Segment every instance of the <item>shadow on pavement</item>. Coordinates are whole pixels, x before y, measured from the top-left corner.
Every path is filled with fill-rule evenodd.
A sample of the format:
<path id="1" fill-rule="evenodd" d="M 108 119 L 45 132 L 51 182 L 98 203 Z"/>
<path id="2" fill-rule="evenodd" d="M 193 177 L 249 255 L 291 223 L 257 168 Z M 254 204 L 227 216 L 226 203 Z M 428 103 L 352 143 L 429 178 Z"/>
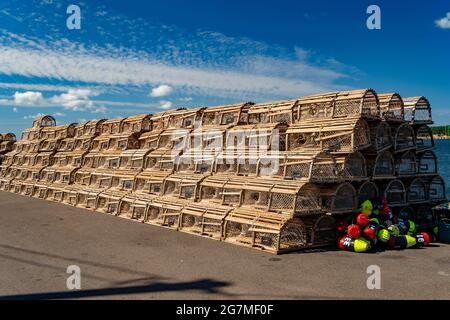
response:
<path id="1" fill-rule="evenodd" d="M 207 279 L 204 279 L 190 282 L 170 283 L 164 283 L 158 282 L 146 285 L 125 287 L 118 287 L 72 291 L 68 291 L 28 294 L 4 296 L 0 296 L 0 300 L 41 300 L 64 299 L 71 299 L 95 297 L 102 297 L 118 295 L 151 293 L 154 292 L 181 291 L 190 291 L 194 290 L 201 291 L 212 294 L 220 293 L 219 289 L 230 285 L 229 283 Z"/>

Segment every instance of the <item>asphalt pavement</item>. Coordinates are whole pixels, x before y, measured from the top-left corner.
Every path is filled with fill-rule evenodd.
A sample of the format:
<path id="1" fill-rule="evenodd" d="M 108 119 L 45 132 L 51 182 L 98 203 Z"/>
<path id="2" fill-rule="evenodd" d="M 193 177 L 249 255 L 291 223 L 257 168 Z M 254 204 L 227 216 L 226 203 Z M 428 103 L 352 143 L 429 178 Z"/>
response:
<path id="1" fill-rule="evenodd" d="M 450 299 L 450 245 L 438 244 L 426 248 L 361 254 L 331 250 L 322 250 L 275 255 L 234 245 L 69 206 L 26 197 L 0 191 L 0 298 L 33 299 L 218 299 Z M 381 289 L 368 289 L 367 280 L 370 275 L 366 270 L 373 265 L 380 267 Z M 73 273 L 67 273 L 68 266 L 78 266 L 81 273 L 79 290 L 67 290 L 67 280 Z"/>

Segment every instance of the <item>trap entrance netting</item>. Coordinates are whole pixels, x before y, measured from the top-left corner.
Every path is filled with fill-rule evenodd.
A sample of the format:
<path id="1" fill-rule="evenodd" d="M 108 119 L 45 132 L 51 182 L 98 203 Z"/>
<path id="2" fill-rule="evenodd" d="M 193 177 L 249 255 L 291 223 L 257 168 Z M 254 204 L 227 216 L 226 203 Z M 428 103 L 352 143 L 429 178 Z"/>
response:
<path id="1" fill-rule="evenodd" d="M 409 177 L 416 176 L 417 174 L 417 161 L 415 153 L 410 151 L 408 151 L 396 156 L 396 171 L 398 176 L 401 177 Z"/>
<path id="2" fill-rule="evenodd" d="M 392 125 L 393 143 L 393 148 L 395 152 L 401 152 L 417 148 L 416 147 L 415 138 L 415 134 L 413 128 L 409 125 L 404 123 L 399 125 Z"/>
<path id="3" fill-rule="evenodd" d="M 377 179 L 375 180 L 384 179 L 391 179 L 395 178 L 395 162 L 392 153 L 389 151 L 384 151 L 377 154 L 366 154 L 367 168 L 368 172 L 372 179 Z"/>
<path id="4" fill-rule="evenodd" d="M 388 93 L 384 94 L 378 94 L 380 105 L 380 109 L 382 118 L 390 122 L 400 122 L 404 121 L 404 105 L 403 100 L 399 94 L 395 93 Z"/>
<path id="5" fill-rule="evenodd" d="M 431 124 L 433 123 L 432 119 L 431 108 L 429 101 L 424 97 L 411 97 L 403 99 L 404 103 L 404 119 L 411 124 Z"/>

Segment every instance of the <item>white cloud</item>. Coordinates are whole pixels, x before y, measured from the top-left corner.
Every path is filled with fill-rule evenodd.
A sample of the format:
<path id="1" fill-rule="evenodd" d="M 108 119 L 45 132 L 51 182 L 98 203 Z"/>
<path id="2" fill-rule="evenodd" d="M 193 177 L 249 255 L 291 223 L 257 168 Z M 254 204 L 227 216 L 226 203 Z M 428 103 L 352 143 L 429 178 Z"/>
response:
<path id="1" fill-rule="evenodd" d="M 161 85 L 152 89 L 150 95 L 153 97 L 163 97 L 169 95 L 173 92 L 173 88 L 171 86 L 165 85 Z"/>
<path id="2" fill-rule="evenodd" d="M 51 98 L 50 101 L 55 104 L 61 104 L 64 108 L 75 111 L 83 111 L 90 110 L 94 109 L 94 102 L 89 98 L 99 94 L 89 89 L 69 89 L 68 92 Z"/>
<path id="3" fill-rule="evenodd" d="M 14 107 L 13 108 L 13 112 L 17 113 L 18 112 L 18 108 Z"/>
<path id="4" fill-rule="evenodd" d="M 298 59 L 301 60 L 305 60 L 309 58 L 311 54 L 312 53 L 308 50 L 306 50 L 304 49 L 299 47 L 295 47 L 295 53 Z"/>
<path id="5" fill-rule="evenodd" d="M 66 115 L 66 114 L 59 112 L 55 112 L 57 113 L 53 113 L 53 116 L 58 117 L 65 117 Z"/>
<path id="6" fill-rule="evenodd" d="M 41 116 L 45 115 L 43 113 L 39 113 L 34 115 L 29 115 L 22 117 L 26 120 L 27 120 L 31 119 L 34 120 L 36 118 L 40 116 Z"/>
<path id="7" fill-rule="evenodd" d="M 172 104 L 173 106 L 172 102 L 168 101 L 160 101 L 160 108 L 164 109 L 168 109 L 172 108 Z"/>
<path id="8" fill-rule="evenodd" d="M 446 15 L 446 17 L 444 17 L 435 21 L 436 25 L 440 28 L 445 29 L 450 29 L 450 13 L 449 11 Z"/>
<path id="9" fill-rule="evenodd" d="M 185 97 L 183 98 L 179 98 L 178 101 L 188 102 L 193 100 L 193 98 L 191 97 Z"/>
<path id="10" fill-rule="evenodd" d="M 104 106 L 98 106 L 96 107 L 92 110 L 90 111 L 93 113 L 100 113 L 104 114 L 108 112 L 107 111 L 108 109 Z"/>
<path id="11" fill-rule="evenodd" d="M 41 92 L 28 91 L 26 92 L 21 93 L 19 92 L 15 92 L 14 96 L 14 103 L 20 105 L 39 105 L 41 104 L 45 101 Z"/>
<path id="12" fill-rule="evenodd" d="M 0 89 L 15 89 L 33 91 L 57 91 L 62 92 L 67 91 L 73 88 L 73 86 L 60 85 L 42 84 L 18 83 L 14 83 L 2 82 L 0 85 Z M 94 87 L 83 87 L 83 89 L 87 89 L 95 91 L 100 93 L 107 90 L 111 92 L 121 93 L 125 92 L 116 88 L 110 88 L 99 86 Z"/>
<path id="13" fill-rule="evenodd" d="M 152 85 L 163 82 L 168 86 L 182 88 L 185 94 L 193 94 L 232 98 L 241 100 L 262 99 L 278 97 L 293 97 L 320 92 L 324 92 L 338 89 L 332 82 L 344 76 L 331 70 L 311 66 L 299 61 L 255 56 L 243 58 L 233 67 L 224 68 L 184 65 L 171 65 L 146 57 L 135 57 L 131 51 L 116 57 L 103 50 L 91 51 L 85 50 L 77 52 L 76 50 L 69 51 L 62 48 L 50 49 L 46 47 L 37 48 L 4 46 L 0 46 L 0 74 L 45 78 L 77 82 L 93 83 L 105 85 L 139 86 Z M 80 108 L 79 104 L 74 104 L 73 108 Z"/>

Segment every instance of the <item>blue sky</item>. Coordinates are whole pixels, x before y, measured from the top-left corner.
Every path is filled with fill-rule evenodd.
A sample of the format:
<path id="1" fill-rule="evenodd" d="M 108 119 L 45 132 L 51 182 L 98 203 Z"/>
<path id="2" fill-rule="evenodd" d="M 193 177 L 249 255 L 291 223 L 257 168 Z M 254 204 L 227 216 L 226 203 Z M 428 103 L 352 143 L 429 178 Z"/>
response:
<path id="1" fill-rule="evenodd" d="M 33 116 L 42 113 L 54 115 L 59 123 L 80 122 L 90 119 L 107 118 L 162 111 L 166 108 L 203 106 L 246 101 L 263 101 L 298 97 L 309 94 L 344 89 L 372 87 L 378 92 L 399 92 L 402 96 L 425 95 L 431 100 L 436 124 L 450 123 L 450 87 L 448 80 L 450 73 L 450 2 L 434 0 L 432 5 L 422 1 L 365 1 L 359 0 L 337 1 L 230 1 L 186 1 L 176 0 L 154 1 L 69 1 L 47 0 L 34 1 L 2 0 L 0 6 L 0 131 L 18 133 L 31 124 Z M 81 30 L 68 30 L 66 26 L 66 9 L 71 3 L 81 7 Z M 366 28 L 367 6 L 375 4 L 381 8 L 381 30 L 370 30 Z"/>

